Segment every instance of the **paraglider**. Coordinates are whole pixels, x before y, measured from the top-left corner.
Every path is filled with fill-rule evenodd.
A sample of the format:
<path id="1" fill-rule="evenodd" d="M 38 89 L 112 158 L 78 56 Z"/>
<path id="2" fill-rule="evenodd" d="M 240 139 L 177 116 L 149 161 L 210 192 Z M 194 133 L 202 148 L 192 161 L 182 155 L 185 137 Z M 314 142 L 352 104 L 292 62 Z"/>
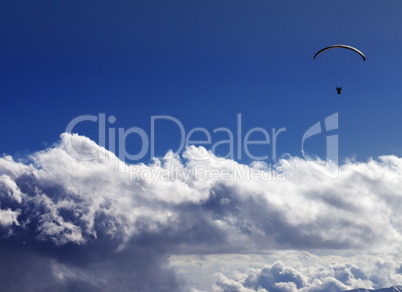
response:
<path id="1" fill-rule="evenodd" d="M 351 60 L 345 60 L 347 53 L 343 50 L 347 50 L 347 52 L 352 52 L 353 58 L 360 55 L 364 62 L 366 59 L 365 55 L 359 50 L 351 46 L 340 44 L 338 45 L 334 45 L 326 47 L 320 50 L 314 55 L 313 60 L 315 60 L 317 56 L 323 53 L 328 54 L 328 51 L 332 51 L 334 49 L 338 50 L 342 50 L 340 55 L 335 56 L 338 58 L 331 58 L 334 56 L 329 56 L 329 59 L 325 60 L 328 62 L 328 66 L 332 74 L 336 87 L 337 94 L 341 94 L 342 89 L 342 85 L 346 69 L 345 67 L 348 66 Z"/>

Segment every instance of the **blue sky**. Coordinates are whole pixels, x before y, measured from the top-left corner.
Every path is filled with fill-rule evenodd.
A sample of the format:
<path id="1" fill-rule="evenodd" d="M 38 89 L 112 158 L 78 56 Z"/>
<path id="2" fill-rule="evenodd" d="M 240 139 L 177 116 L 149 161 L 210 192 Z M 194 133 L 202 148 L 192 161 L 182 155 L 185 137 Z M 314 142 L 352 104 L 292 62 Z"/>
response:
<path id="1" fill-rule="evenodd" d="M 2 135 L 0 148 L 0 202 L 0 282 L 4 291 L 87 291 L 296 292 L 339 292 L 360 287 L 374 289 L 402 284 L 402 157 L 402 82 L 402 38 L 401 1 L 272 1 L 268 0 L 140 1 L 44 1 L 4 1 L 0 3 L 0 131 Z M 199 127 L 212 134 L 211 146 L 184 148 L 179 157 L 167 151 L 179 149 L 181 140 L 179 124 L 160 119 L 156 121 L 155 155 L 166 157 L 153 160 L 148 147 L 143 157 L 122 162 L 113 156 L 120 152 L 117 138 L 126 133 L 126 151 L 132 155 L 140 152 L 143 140 L 134 131 L 150 136 L 152 117 L 167 116 L 180 122 L 187 134 Z M 368 57 L 365 63 L 356 53 L 341 95 L 336 94 L 335 86 L 322 54 L 313 62 L 313 55 L 322 48 L 334 44 L 348 44 L 361 50 Z M 263 139 L 263 131 L 287 129 L 277 137 L 278 162 L 272 159 L 272 145 L 250 145 L 253 156 L 271 156 L 260 163 L 238 148 L 237 125 L 241 115 L 241 144 L 248 130 L 260 128 L 250 140 Z M 320 164 L 319 160 L 306 160 L 301 151 L 303 135 L 314 133 L 323 122 L 332 132 L 311 136 L 304 145 L 306 152 L 324 158 L 326 149 L 339 151 L 340 165 Z M 205 152 L 228 138 L 225 132 L 213 133 L 217 128 L 226 128 L 234 134 L 234 156 L 219 159 Z M 66 133 L 69 123 L 80 117 L 116 119 L 106 123 L 105 150 L 97 122 L 80 122 L 71 133 Z M 215 154 L 223 157 L 228 151 L 228 145 L 221 144 Z M 99 156 L 89 160 L 73 154 L 71 145 L 79 155 L 93 153 Z M 206 139 L 199 131 L 191 140 Z"/>
<path id="2" fill-rule="evenodd" d="M 151 115 L 170 115 L 180 120 L 187 130 L 199 126 L 204 127 L 210 131 L 218 127 L 235 128 L 237 112 L 243 114 L 243 128 L 261 127 L 266 129 L 286 127 L 287 131 L 278 143 L 278 154 L 300 155 L 300 139 L 305 130 L 318 121 L 335 112 L 339 112 L 340 158 L 355 155 L 360 160 L 401 151 L 401 127 L 399 111 L 401 86 L 399 80 L 401 68 L 400 11 L 401 3 L 397 1 L 378 2 L 374 1 L 304 1 L 299 3 L 288 1 L 202 1 L 121 1 L 114 3 L 105 1 L 65 2 L 42 1 L 38 3 L 3 3 L 1 11 L 1 95 L 3 103 L 0 118 L 3 140 L 0 151 L 7 154 L 26 153 L 41 149 L 57 140 L 70 120 L 79 115 L 104 113 L 117 117 L 116 127 L 140 127 L 149 132 Z M 354 68 L 341 96 L 336 95 L 329 72 L 311 58 L 322 47 L 337 43 L 351 44 L 361 50 L 367 55 L 367 62 Z M 177 149 L 177 130 L 171 124 L 160 137 L 157 147 L 161 156 L 169 149 Z M 97 141 L 97 128 L 89 124 L 76 131 Z M 128 139 L 128 148 L 135 152 L 137 140 L 134 136 Z M 257 154 L 266 150 L 256 147 Z"/>

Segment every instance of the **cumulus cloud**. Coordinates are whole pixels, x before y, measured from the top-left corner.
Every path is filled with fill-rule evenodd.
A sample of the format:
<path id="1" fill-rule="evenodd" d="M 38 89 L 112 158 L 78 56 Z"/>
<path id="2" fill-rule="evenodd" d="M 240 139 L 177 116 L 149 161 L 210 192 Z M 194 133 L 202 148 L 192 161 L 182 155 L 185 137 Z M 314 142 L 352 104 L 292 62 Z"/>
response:
<path id="1" fill-rule="evenodd" d="M 253 253 L 278 250 L 374 250 L 396 254 L 401 242 L 402 159 L 394 156 L 385 156 L 363 163 L 350 161 L 340 166 L 340 175 L 338 180 L 327 178 L 299 158 L 291 157 L 280 160 L 273 169 L 260 162 L 249 165 L 242 165 L 230 159 L 217 158 L 204 148 L 189 147 L 181 158 L 170 152 L 161 160 L 155 159 L 149 164 L 126 165 L 105 149 L 83 136 L 63 134 L 59 143 L 48 149 L 35 153 L 24 161 L 16 161 L 8 155 L 0 159 L 0 224 L 1 252 L 4 256 L 1 274 L 8 291 L 113 291 L 180 291 L 183 284 L 168 264 L 168 256 L 176 254 L 189 254 L 202 255 L 232 253 Z M 323 271 L 307 272 L 279 261 L 259 269 L 252 268 L 238 279 L 219 273 L 214 288 L 229 291 L 322 291 L 369 285 L 376 287 L 393 281 L 382 277 L 363 278 L 365 274 L 356 266 L 323 267 Z M 46 272 L 47 278 L 37 276 L 39 265 Z M 391 266 L 396 272 L 401 262 L 392 262 Z"/>
<path id="2" fill-rule="evenodd" d="M 276 261 L 273 265 L 264 267 L 260 269 L 249 269 L 245 274 L 237 275 L 236 279 L 230 279 L 220 274 L 221 279 L 216 282 L 215 291 L 259 291 L 282 292 L 294 292 L 298 291 L 305 292 L 335 292 L 347 290 L 350 286 L 354 287 L 355 285 L 366 286 L 372 284 L 364 281 L 354 275 L 351 271 L 352 267 L 341 265 L 325 267 L 320 267 L 320 269 L 313 269 L 299 266 L 300 271 L 293 267 L 284 265 L 281 261 Z M 237 287 L 235 290 L 230 287 Z"/>
<path id="3" fill-rule="evenodd" d="M 385 262 L 384 259 L 388 256 L 378 254 L 374 255 L 362 254 L 349 257 L 343 256 L 319 256 L 311 254 L 307 252 L 296 252 L 294 251 L 281 254 L 275 253 L 265 256 L 263 261 L 255 255 L 250 257 L 254 265 L 261 266 L 258 268 L 249 268 L 242 272 L 235 271 L 240 267 L 233 268 L 231 272 L 226 269 L 226 275 L 220 272 L 216 273 L 216 277 L 213 291 L 217 292 L 228 291 L 262 291 L 279 292 L 288 291 L 311 292 L 322 292 L 331 291 L 335 292 L 344 291 L 357 287 L 364 287 L 371 289 L 382 287 L 388 287 L 401 282 L 402 278 L 397 273 L 397 269 L 400 258 L 389 258 Z M 235 262 L 227 262 L 228 266 L 232 265 L 236 266 Z M 265 264 L 264 262 L 272 262 L 272 264 Z M 208 264 L 202 268 L 208 268 Z M 250 261 L 246 261 L 250 266 Z"/>
<path id="4" fill-rule="evenodd" d="M 17 217 L 21 212 L 20 210 L 12 211 L 11 209 L 7 209 L 5 210 L 0 210 L 0 225 L 7 226 L 14 224 L 18 225 Z"/>

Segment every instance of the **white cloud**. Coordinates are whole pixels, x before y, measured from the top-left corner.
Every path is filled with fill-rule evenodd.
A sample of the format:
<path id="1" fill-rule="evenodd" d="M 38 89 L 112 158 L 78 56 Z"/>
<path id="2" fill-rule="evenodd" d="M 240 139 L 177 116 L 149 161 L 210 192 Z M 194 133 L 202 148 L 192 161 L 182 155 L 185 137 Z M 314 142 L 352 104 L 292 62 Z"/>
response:
<path id="1" fill-rule="evenodd" d="M 0 225 L 5 226 L 10 226 L 14 224 L 17 225 L 19 225 L 17 218 L 21 211 L 19 210 L 12 211 L 11 209 L 7 209 L 5 210 L 0 210 Z"/>
<path id="2" fill-rule="evenodd" d="M 23 202 L 22 201 L 22 194 L 15 182 L 7 175 L 4 174 L 0 176 L 0 183 L 1 195 L 5 195 L 11 199 L 16 201 L 19 203 Z"/>
<path id="3" fill-rule="evenodd" d="M 216 158 L 211 153 L 208 159 L 195 160 L 209 152 L 203 148 L 190 147 L 181 158 L 169 152 L 162 160 L 155 160 L 150 164 L 125 165 L 126 172 L 118 172 L 122 164 L 114 155 L 85 137 L 63 133 L 60 143 L 50 148 L 32 155 L 27 162 L 18 162 L 7 156 L 0 159 L 0 220 L 4 242 L 26 242 L 21 248 L 43 255 L 41 246 L 52 247 L 45 255 L 69 266 L 69 274 L 80 273 L 88 276 L 68 277 L 100 289 L 94 282 L 97 276 L 79 264 L 79 259 L 65 259 L 60 253 L 70 249 L 91 254 L 81 260 L 101 274 L 105 266 L 112 267 L 102 260 L 103 256 L 118 266 L 116 258 L 125 263 L 126 258 L 119 255 L 133 253 L 138 257 L 138 250 L 147 250 L 155 259 L 148 262 L 164 271 L 163 275 L 177 288 L 178 282 L 167 268 L 166 256 L 176 254 L 191 254 L 196 255 L 258 253 L 291 249 L 296 250 L 324 251 L 344 250 L 375 251 L 383 256 L 398 254 L 402 238 L 402 215 L 400 211 L 402 203 L 402 159 L 394 156 L 385 156 L 363 163 L 350 161 L 340 166 L 339 177 L 336 181 L 325 177 L 299 158 L 291 157 L 280 160 L 273 170 L 260 162 L 247 167 L 229 159 Z M 265 287 L 258 281 L 254 284 L 230 276 L 222 271 L 214 289 L 229 285 L 238 291 L 265 289 L 284 291 L 318 291 L 324 287 L 331 289 L 369 285 L 376 287 L 401 280 L 397 273 L 392 280 L 377 272 L 365 279 L 357 277 L 355 272 L 371 275 L 360 266 L 341 266 L 337 268 L 319 264 L 324 271 L 315 271 L 314 265 L 309 265 L 310 272 L 300 270 L 292 263 L 287 265 L 281 258 L 281 264 L 272 262 L 267 268 L 248 266 L 255 269 L 255 279 L 265 279 L 269 285 Z M 80 160 L 69 155 L 67 145 L 73 145 L 77 153 L 99 153 L 107 159 Z M 397 269 L 400 265 L 393 256 L 387 269 L 372 261 L 368 263 L 384 270 Z M 148 273 L 147 269 L 137 270 L 140 266 L 127 264 L 132 273 Z M 141 281 L 145 287 L 152 284 Z M 204 287 L 192 287 L 196 289 L 209 289 Z M 146 281 L 153 281 L 151 275 Z"/>
<path id="4" fill-rule="evenodd" d="M 289 291 L 310 292 L 343 291 L 358 287 L 372 288 L 385 287 L 400 284 L 402 280 L 402 276 L 398 271 L 401 256 L 390 256 L 386 254 L 371 254 L 354 251 L 355 255 L 351 256 L 343 252 L 334 252 L 338 256 L 319 256 L 308 252 L 292 251 L 275 251 L 265 255 L 243 255 L 239 261 L 238 255 L 212 255 L 199 259 L 203 263 L 197 267 L 195 259 L 190 261 L 188 256 L 172 257 L 171 262 L 175 265 L 179 275 L 185 271 L 191 271 L 191 274 L 184 274 L 194 286 L 202 286 L 204 283 L 198 281 L 198 276 L 202 278 L 209 274 L 216 274 L 215 283 L 211 281 L 208 285 L 215 285 L 215 291 L 242 291 L 239 289 L 247 289 L 253 291 L 259 291 L 263 289 L 272 292 Z M 187 263 L 182 262 L 187 257 Z M 221 267 L 225 267 L 224 272 Z M 255 268 L 246 268 L 252 266 Z"/>

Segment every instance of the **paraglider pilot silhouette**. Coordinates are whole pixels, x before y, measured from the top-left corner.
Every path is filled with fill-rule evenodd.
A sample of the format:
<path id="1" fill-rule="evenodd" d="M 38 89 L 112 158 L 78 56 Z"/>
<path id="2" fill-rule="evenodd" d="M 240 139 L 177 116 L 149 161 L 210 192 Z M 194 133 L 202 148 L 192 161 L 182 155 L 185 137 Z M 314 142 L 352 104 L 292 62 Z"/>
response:
<path id="1" fill-rule="evenodd" d="M 336 63 L 328 64 L 329 66 L 335 82 L 337 84 L 336 87 L 337 94 L 341 95 L 342 88 L 341 84 L 344 76 L 338 76 L 343 74 L 345 69 L 345 65 L 348 65 L 345 59 L 341 58 L 336 59 L 338 60 L 331 60 L 329 61 L 334 61 Z M 315 60 L 317 56 L 326 51 L 334 49 L 339 50 L 339 49 L 344 50 L 349 50 L 359 55 L 363 58 L 363 61 L 367 60 L 365 56 L 362 52 L 355 48 L 347 45 L 333 45 L 324 48 L 320 50 L 314 55 L 313 60 Z M 338 67 L 338 66 L 342 68 L 335 68 L 333 67 Z M 342 61 L 343 62 L 338 62 L 338 61 Z M 341 63 L 342 64 L 337 64 L 337 63 Z M 337 76 L 334 75 L 339 75 Z"/>

